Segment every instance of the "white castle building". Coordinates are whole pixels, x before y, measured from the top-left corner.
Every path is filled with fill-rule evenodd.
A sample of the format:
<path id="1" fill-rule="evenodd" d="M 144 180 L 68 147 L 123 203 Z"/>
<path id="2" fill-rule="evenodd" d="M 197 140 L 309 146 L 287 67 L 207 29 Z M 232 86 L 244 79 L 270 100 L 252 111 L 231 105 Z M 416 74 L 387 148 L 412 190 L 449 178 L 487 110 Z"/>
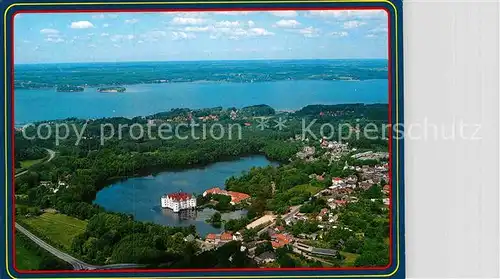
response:
<path id="1" fill-rule="evenodd" d="M 162 208 L 168 208 L 173 210 L 173 212 L 178 212 L 182 210 L 191 209 L 195 209 L 196 207 L 196 198 L 192 195 L 187 193 L 181 192 L 177 192 L 179 193 L 165 194 L 165 195 L 161 197 L 161 204 Z"/>

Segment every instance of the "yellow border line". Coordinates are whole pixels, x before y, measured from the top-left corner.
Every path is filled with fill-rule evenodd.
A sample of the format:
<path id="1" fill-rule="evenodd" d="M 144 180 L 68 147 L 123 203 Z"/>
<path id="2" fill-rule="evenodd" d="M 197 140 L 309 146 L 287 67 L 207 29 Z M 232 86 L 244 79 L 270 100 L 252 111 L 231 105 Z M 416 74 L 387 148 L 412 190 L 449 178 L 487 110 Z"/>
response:
<path id="1" fill-rule="evenodd" d="M 308 1 L 298 1 L 292 0 L 290 1 L 231 1 L 199 2 L 99 2 L 71 3 L 14 3 L 7 7 L 4 13 L 4 50 L 7 49 L 7 13 L 12 7 L 19 6 L 80 5 L 141 5 L 145 4 L 152 5 L 174 5 L 178 4 L 182 5 L 205 4 L 265 4 L 298 3 L 347 3 L 356 2 L 379 3 L 387 3 L 394 9 L 395 17 L 394 27 L 395 43 L 393 47 L 395 51 L 395 66 L 393 70 L 395 73 L 395 86 L 394 90 L 395 94 L 396 119 L 395 123 L 398 123 L 399 109 L 398 98 L 399 100 L 399 72 L 398 49 L 398 12 L 393 3 L 388 0 L 330 0 Z M 125 278 L 150 279 L 152 278 L 179 279 L 220 278 L 232 278 L 236 279 L 245 278 L 323 278 L 376 277 L 390 277 L 396 273 L 399 269 L 400 261 L 400 247 L 399 230 L 400 232 L 399 203 L 400 199 L 399 194 L 399 138 L 397 132 L 395 136 L 396 144 L 396 215 L 396 231 L 393 235 L 396 239 L 396 268 L 390 274 L 363 274 L 353 275 L 349 274 L 343 275 L 305 275 L 275 276 L 261 276 L 257 275 L 243 276 L 208 276 L 186 277 L 122 277 Z M 7 140 L 7 133 L 11 123 L 7 123 L 7 98 L 9 81 L 7 79 L 7 52 L 5 50 L 4 54 L 4 66 L 5 94 L 4 98 L 5 104 L 4 110 L 5 132 L 4 136 L 5 164 L 5 182 L 6 188 L 5 192 L 6 200 L 5 211 L 6 223 L 6 270 L 9 276 L 14 279 L 20 278 L 12 275 L 9 269 L 9 257 L 8 226 L 7 222 L 8 216 L 8 191 L 7 186 L 9 183 L 8 179 L 9 175 L 8 171 Z M 89 277 L 69 277 L 75 279 L 86 279 Z M 51 279 L 58 279 L 64 277 L 43 277 Z M 118 277 L 100 277 L 102 278 L 120 278 Z M 90 277 L 94 279 L 99 277 Z"/>

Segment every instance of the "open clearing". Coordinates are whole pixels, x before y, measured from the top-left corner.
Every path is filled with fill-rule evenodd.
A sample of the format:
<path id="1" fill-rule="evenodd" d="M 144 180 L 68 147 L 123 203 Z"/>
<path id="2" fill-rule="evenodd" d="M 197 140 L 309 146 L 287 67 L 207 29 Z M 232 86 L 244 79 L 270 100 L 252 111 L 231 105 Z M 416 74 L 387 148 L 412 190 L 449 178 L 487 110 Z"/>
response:
<path id="1" fill-rule="evenodd" d="M 45 237 L 51 240 L 51 242 L 61 245 L 64 248 L 69 251 L 74 237 L 84 232 L 87 224 L 87 222 L 63 214 L 55 213 L 43 213 L 41 216 L 31 217 L 24 219 L 23 217 L 23 222 L 30 226 L 35 231 L 33 231 L 36 235 Z"/>

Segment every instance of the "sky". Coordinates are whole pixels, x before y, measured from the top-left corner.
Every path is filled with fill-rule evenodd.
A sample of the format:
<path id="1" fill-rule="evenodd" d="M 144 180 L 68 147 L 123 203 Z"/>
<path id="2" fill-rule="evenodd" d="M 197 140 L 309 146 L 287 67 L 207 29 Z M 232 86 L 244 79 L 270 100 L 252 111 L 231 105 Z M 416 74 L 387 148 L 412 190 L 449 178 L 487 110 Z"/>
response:
<path id="1" fill-rule="evenodd" d="M 16 64 L 39 63 L 107 62 L 148 61 L 221 60 L 282 59 L 340 59 L 387 58 L 387 13 L 382 10 L 328 10 L 322 11 L 194 12 L 108 13 L 64 13 L 42 14 L 17 14 L 14 23 L 14 56 Z"/>

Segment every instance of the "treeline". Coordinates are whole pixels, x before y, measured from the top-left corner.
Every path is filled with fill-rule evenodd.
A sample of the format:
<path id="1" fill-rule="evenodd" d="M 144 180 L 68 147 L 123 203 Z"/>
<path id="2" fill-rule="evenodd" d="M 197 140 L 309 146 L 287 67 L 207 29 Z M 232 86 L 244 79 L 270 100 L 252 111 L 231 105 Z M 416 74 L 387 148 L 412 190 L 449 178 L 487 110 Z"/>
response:
<path id="1" fill-rule="evenodd" d="M 17 257 L 18 262 L 16 264 L 17 268 L 24 270 L 20 265 L 32 265 L 30 266 L 38 265 L 32 269 L 37 271 L 38 269 L 47 270 L 70 270 L 74 268 L 66 262 L 65 262 L 54 256 L 36 244 L 24 235 L 19 232 L 15 234 L 16 242 L 16 251 L 23 249 L 29 251 L 23 260 L 29 260 L 31 263 L 20 263 Z"/>
<path id="2" fill-rule="evenodd" d="M 89 219 L 85 232 L 74 239 L 71 248 L 74 253 L 81 256 L 83 260 L 94 264 L 129 263 L 136 263 L 154 266 L 161 264 L 172 264 L 176 262 L 187 254 L 194 254 L 198 249 L 195 243 L 184 241 L 184 237 L 190 234 L 196 235 L 196 230 L 194 226 L 184 227 L 168 227 L 155 224 L 136 221 L 130 216 L 114 213 L 106 213 L 102 212 Z"/>

